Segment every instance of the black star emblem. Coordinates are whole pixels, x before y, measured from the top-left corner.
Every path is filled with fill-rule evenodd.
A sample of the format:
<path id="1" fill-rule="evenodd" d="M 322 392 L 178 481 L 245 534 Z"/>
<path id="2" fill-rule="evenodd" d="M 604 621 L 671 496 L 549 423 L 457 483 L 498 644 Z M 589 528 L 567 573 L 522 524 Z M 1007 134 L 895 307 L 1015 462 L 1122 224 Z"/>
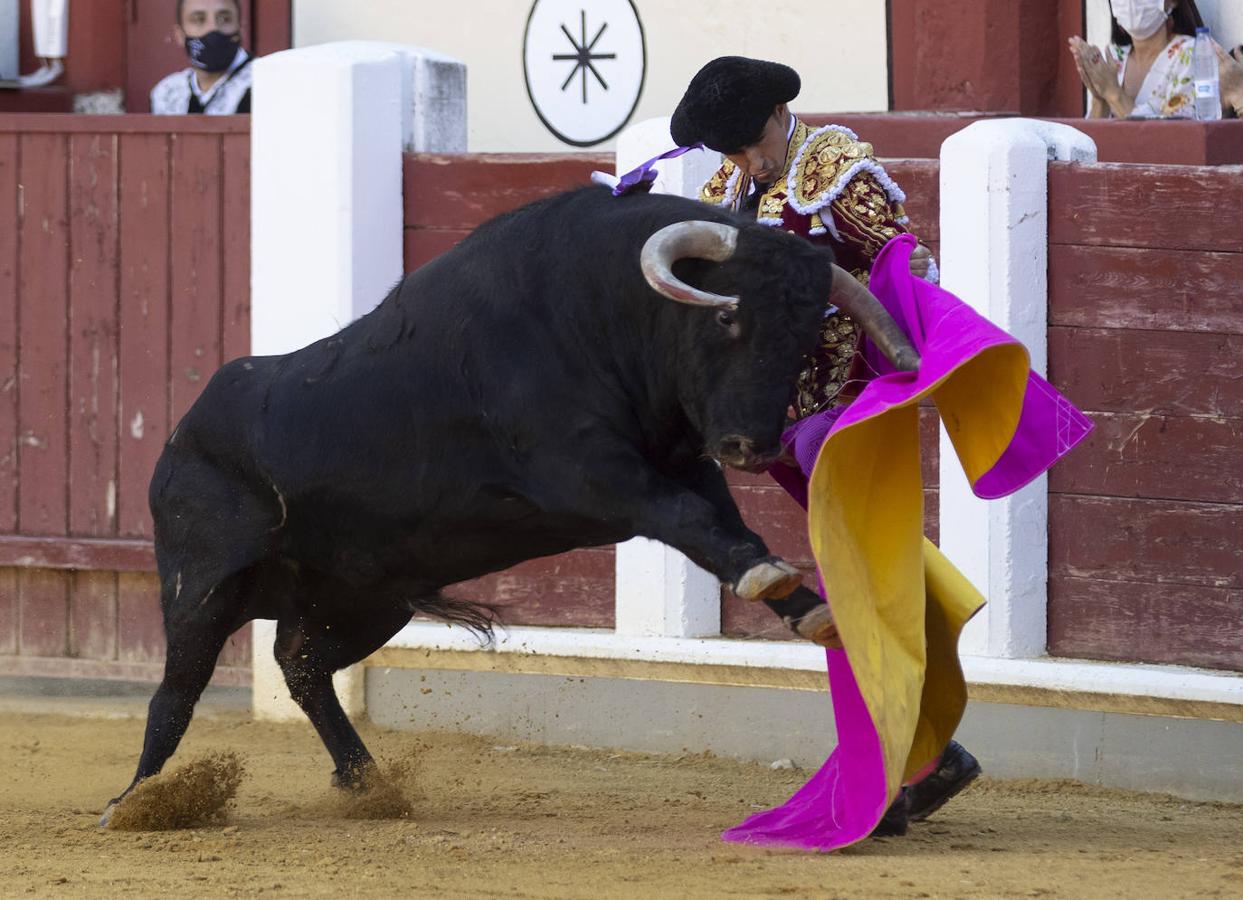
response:
<path id="1" fill-rule="evenodd" d="M 575 76 L 581 72 L 582 103 L 587 104 L 587 77 L 588 69 L 606 91 L 610 88 L 593 64 L 594 60 L 615 59 L 616 53 L 593 53 L 594 48 L 607 28 L 607 22 L 603 24 L 592 39 L 588 42 L 585 10 L 580 10 L 581 15 L 580 32 L 580 39 L 576 41 L 563 23 L 560 27 L 574 49 L 574 53 L 554 54 L 552 58 L 556 61 L 574 61 L 575 65 L 560 89 L 565 91 Z"/>

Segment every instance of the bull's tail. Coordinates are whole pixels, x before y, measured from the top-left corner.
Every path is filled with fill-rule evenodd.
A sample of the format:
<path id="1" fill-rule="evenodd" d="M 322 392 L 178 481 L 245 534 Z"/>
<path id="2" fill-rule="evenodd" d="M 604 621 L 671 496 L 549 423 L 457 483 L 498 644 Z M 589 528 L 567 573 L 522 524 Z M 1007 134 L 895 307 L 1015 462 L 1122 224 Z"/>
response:
<path id="1" fill-rule="evenodd" d="M 422 615 L 440 619 L 449 623 L 463 626 L 472 632 L 486 645 L 494 642 L 494 628 L 502 623 L 499 609 L 490 604 L 445 596 L 439 593 L 408 598 L 406 604 L 412 615 Z"/>

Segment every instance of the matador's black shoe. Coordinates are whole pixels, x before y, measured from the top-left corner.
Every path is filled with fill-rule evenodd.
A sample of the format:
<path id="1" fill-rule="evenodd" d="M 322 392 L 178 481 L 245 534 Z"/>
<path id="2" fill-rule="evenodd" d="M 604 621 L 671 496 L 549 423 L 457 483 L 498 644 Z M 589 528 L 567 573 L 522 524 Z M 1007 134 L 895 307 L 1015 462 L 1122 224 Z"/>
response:
<path id="1" fill-rule="evenodd" d="M 903 788 L 872 832 L 870 836 L 876 837 L 904 836 L 908 829 L 908 810 L 907 789 Z"/>
<path id="2" fill-rule="evenodd" d="M 950 741 L 945 750 L 935 770 L 924 779 L 906 788 L 907 814 L 910 821 L 923 821 L 964 789 L 980 775 L 981 767 L 977 759 L 956 741 Z"/>

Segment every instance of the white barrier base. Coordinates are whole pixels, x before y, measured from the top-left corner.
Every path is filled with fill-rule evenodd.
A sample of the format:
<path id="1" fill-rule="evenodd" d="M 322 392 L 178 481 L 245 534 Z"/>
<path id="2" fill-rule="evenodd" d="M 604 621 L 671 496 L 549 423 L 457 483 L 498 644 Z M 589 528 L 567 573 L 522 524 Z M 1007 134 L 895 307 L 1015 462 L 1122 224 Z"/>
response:
<path id="1" fill-rule="evenodd" d="M 255 620 L 252 625 L 252 708 L 255 719 L 265 721 L 306 721 L 305 715 L 292 699 L 272 650 L 276 632 L 276 622 L 269 620 Z M 354 718 L 365 714 L 365 672 L 362 665 L 354 665 L 334 674 L 333 683 L 344 710 L 349 717 Z"/>
<path id="2" fill-rule="evenodd" d="M 515 627 L 498 631 L 495 645 L 484 651 L 477 638 L 464 629 L 431 622 L 411 622 L 386 647 L 443 651 L 481 651 L 494 653 L 744 667 L 824 672 L 824 650 L 805 642 L 758 641 L 717 638 L 683 638 L 624 636 L 602 629 Z M 1236 706 L 1243 717 L 1243 675 L 1184 667 L 1055 659 L 1012 659 L 964 656 L 962 662 L 968 686 L 994 685 L 1064 692 Z"/>

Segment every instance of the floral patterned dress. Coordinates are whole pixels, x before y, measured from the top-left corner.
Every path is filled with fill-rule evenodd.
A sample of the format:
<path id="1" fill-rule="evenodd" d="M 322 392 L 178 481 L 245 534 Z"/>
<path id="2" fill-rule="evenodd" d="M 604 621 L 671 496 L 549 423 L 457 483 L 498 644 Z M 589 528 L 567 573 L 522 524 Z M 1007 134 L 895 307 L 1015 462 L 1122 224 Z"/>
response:
<path id="1" fill-rule="evenodd" d="M 1194 39 L 1186 35 L 1175 35 L 1162 53 L 1155 61 L 1141 84 L 1131 116 L 1147 118 L 1195 118 L 1193 66 Z M 1133 48 L 1129 46 L 1121 47 L 1111 44 L 1108 51 L 1118 66 L 1118 81 L 1121 86 L 1125 77 L 1127 64 Z"/>

